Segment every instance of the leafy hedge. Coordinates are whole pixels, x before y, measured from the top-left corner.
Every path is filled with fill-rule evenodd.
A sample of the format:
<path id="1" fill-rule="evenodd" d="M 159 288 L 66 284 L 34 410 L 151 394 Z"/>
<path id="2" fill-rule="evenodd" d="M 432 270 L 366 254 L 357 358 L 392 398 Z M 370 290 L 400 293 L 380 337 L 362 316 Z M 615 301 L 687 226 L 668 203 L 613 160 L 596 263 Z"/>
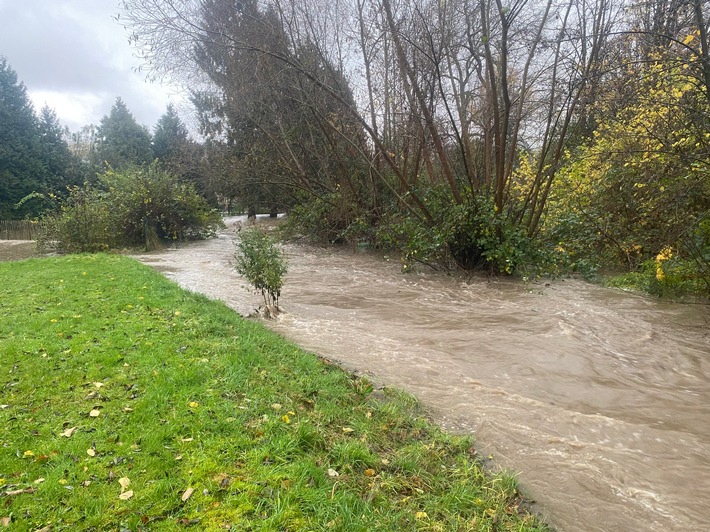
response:
<path id="1" fill-rule="evenodd" d="M 86 184 L 82 187 L 72 187 L 66 199 L 61 200 L 55 212 L 46 217 L 46 230 L 38 240 L 39 247 L 46 249 L 55 249 L 61 252 L 93 252 L 126 247 L 145 246 L 147 250 L 156 247 L 160 241 L 207 238 L 213 236 L 222 223 L 219 213 L 210 207 L 189 183 L 180 182 L 176 177 L 160 169 L 156 163 L 147 167 L 133 168 L 120 172 L 110 170 L 100 177 L 98 185 Z"/>

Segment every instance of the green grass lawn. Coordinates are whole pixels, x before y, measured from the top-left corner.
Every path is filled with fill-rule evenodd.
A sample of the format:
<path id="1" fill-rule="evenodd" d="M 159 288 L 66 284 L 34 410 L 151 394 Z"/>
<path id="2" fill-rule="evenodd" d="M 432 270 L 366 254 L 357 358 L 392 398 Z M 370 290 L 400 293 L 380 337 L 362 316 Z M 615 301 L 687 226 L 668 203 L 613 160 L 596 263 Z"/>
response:
<path id="1" fill-rule="evenodd" d="M 511 475 L 489 476 L 477 461 L 470 440 L 445 434 L 424 419 L 413 398 L 397 391 L 374 392 L 370 384 L 289 343 L 258 324 L 241 318 L 222 304 L 184 290 L 131 258 L 107 255 L 36 259 L 0 264 L 0 528 L 20 530 L 179 530 L 191 526 L 199 530 L 545 530 L 539 520 L 520 509 L 521 500 Z"/>

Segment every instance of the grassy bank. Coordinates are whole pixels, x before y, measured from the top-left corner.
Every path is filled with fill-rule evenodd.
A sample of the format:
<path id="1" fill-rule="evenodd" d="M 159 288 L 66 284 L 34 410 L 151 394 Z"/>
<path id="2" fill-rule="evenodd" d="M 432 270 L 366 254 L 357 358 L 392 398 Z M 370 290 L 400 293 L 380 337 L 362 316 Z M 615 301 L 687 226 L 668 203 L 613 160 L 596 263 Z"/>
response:
<path id="1" fill-rule="evenodd" d="M 202 530 L 543 530 L 544 526 L 518 508 L 521 502 L 511 476 L 488 477 L 477 463 L 470 440 L 445 435 L 421 418 L 413 398 L 398 392 L 374 392 L 367 381 L 352 376 L 272 334 L 257 323 L 241 319 L 222 304 L 185 291 L 135 261 L 119 256 L 94 255 L 0 263 L 0 524 L 15 530 L 34 530 L 49 526 L 54 530 L 178 530 L 191 525 Z"/>

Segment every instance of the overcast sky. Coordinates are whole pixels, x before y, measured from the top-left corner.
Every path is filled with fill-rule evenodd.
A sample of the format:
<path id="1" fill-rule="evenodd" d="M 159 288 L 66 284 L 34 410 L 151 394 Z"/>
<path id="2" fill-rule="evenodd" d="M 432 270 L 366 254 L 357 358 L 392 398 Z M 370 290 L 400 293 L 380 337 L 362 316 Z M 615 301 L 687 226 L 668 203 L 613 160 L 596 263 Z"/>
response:
<path id="1" fill-rule="evenodd" d="M 151 131 L 170 101 L 182 101 L 175 89 L 145 82 L 145 75 L 135 71 L 140 63 L 128 41 L 126 31 L 114 18 L 119 10 L 118 0 L 0 0 L 0 55 L 5 56 L 11 68 L 17 72 L 19 80 L 25 84 L 37 112 L 46 104 L 56 111 L 62 124 L 75 131 L 90 123 L 98 125 L 102 117 L 108 114 L 118 95 L 122 98 L 138 122 L 147 126 Z"/>

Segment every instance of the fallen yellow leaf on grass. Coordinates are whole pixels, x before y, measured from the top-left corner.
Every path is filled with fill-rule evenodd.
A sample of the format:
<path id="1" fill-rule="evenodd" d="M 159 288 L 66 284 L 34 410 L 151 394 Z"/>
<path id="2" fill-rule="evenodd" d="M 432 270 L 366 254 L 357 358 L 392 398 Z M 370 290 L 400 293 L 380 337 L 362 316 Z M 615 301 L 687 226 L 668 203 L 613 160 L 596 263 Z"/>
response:
<path id="1" fill-rule="evenodd" d="M 25 457 L 34 457 L 35 455 L 33 451 L 29 450 L 28 450 L 23 453 L 24 458 Z"/>
<path id="2" fill-rule="evenodd" d="M 127 490 L 129 491 L 124 492 L 119 495 L 119 499 L 122 500 L 127 500 L 133 497 L 134 493 L 132 490 Z"/>
<path id="3" fill-rule="evenodd" d="M 188 406 L 191 408 L 197 408 L 199 405 L 199 403 L 195 401 L 192 401 L 188 403 Z"/>
<path id="4" fill-rule="evenodd" d="M 282 421 L 287 424 L 291 423 L 290 422 L 290 419 L 288 415 L 284 415 L 283 417 L 282 415 Z"/>
<path id="5" fill-rule="evenodd" d="M 364 471 L 364 475 L 368 477 L 371 477 L 375 475 L 375 470 L 373 469 L 367 469 Z"/>
<path id="6" fill-rule="evenodd" d="M 96 409 L 92 409 L 89 413 L 89 416 L 94 418 L 99 417 L 101 413 L 100 410 Z"/>
<path id="7" fill-rule="evenodd" d="M 422 511 L 418 511 L 417 513 L 416 511 L 415 518 L 418 519 L 424 519 L 428 517 L 427 513 Z"/>
<path id="8" fill-rule="evenodd" d="M 68 428 L 61 433 L 60 434 L 61 437 L 65 437 L 68 438 L 72 436 L 77 429 L 77 427 L 70 427 L 72 428 Z"/>
<path id="9" fill-rule="evenodd" d="M 88 448 L 86 452 L 90 457 L 95 457 L 96 455 L 96 451 L 92 448 Z"/>
<path id="10" fill-rule="evenodd" d="M 121 489 L 122 493 L 124 491 L 130 486 L 131 482 L 129 478 L 125 477 L 121 477 L 118 481 L 121 486 L 122 490 Z"/>
<path id="11" fill-rule="evenodd" d="M 93 382 L 93 384 L 96 388 L 100 388 L 104 386 L 105 385 L 101 382 L 96 381 L 98 382 Z"/>
<path id="12" fill-rule="evenodd" d="M 343 427 L 342 430 L 343 433 L 350 433 L 354 432 L 354 429 L 349 427 Z"/>
<path id="13" fill-rule="evenodd" d="M 184 502 L 188 500 L 193 494 L 195 490 L 194 489 L 190 487 L 185 490 L 181 497 L 181 501 Z"/>
<path id="14" fill-rule="evenodd" d="M 4 517 L 0 518 L 0 526 L 7 527 L 9 527 L 11 523 L 12 518 L 10 517 Z"/>

